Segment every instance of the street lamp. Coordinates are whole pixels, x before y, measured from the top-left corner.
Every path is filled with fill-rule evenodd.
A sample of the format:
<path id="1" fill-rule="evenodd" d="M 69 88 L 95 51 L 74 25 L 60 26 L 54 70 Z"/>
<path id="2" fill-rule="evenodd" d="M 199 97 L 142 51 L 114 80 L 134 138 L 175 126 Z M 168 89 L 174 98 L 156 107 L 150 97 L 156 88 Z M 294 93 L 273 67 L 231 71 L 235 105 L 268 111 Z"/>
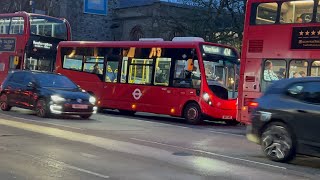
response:
<path id="1" fill-rule="evenodd" d="M 31 12 L 34 13 L 34 4 L 35 4 L 34 0 L 30 0 L 29 2 L 31 7 Z"/>

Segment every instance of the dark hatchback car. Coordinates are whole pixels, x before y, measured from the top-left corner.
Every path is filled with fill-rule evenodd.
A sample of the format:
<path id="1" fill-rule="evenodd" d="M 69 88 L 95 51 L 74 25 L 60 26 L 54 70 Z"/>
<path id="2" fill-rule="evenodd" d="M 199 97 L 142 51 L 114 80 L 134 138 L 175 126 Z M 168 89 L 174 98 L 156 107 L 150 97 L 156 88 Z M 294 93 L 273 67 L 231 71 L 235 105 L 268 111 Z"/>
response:
<path id="1" fill-rule="evenodd" d="M 2 111 L 9 111 L 13 106 L 28 109 L 35 110 L 37 115 L 40 117 L 47 117 L 53 114 L 64 115 L 78 115 L 84 119 L 88 119 L 94 113 L 96 113 L 97 108 L 95 105 L 96 101 L 95 98 L 80 88 L 68 78 L 62 75 L 51 73 L 28 71 L 17 71 L 9 73 L 9 74 L 3 83 L 0 88 L 0 106 Z"/>
<path id="2" fill-rule="evenodd" d="M 301 154 L 315 156 L 320 156 L 320 77 L 307 77 L 305 78 L 298 78 L 281 80 L 272 84 L 261 98 L 255 100 L 255 102 L 250 103 L 252 124 L 247 127 L 247 138 L 251 141 L 260 144 L 265 155 L 270 159 L 274 161 L 285 162 L 292 160 L 297 154 Z"/>

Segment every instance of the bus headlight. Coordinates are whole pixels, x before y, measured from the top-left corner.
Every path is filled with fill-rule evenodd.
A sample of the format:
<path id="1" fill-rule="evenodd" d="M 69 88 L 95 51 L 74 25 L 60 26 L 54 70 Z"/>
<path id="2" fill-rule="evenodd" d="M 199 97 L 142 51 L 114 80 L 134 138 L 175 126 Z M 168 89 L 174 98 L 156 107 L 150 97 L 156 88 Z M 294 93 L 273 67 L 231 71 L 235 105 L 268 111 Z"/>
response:
<path id="1" fill-rule="evenodd" d="M 66 101 L 66 99 L 58 95 L 52 95 L 51 98 L 52 101 L 57 103 L 58 102 L 62 102 Z"/>
<path id="2" fill-rule="evenodd" d="M 89 98 L 89 102 L 94 105 L 96 102 L 96 98 L 92 96 Z"/>
<path id="3" fill-rule="evenodd" d="M 203 99 L 207 102 L 210 100 L 210 97 L 208 93 L 204 93 L 203 95 Z"/>
<path id="4" fill-rule="evenodd" d="M 211 107 L 212 103 L 212 102 L 208 93 L 204 92 L 206 93 L 203 93 L 203 97 L 202 95 L 203 100 L 209 104 Z"/>

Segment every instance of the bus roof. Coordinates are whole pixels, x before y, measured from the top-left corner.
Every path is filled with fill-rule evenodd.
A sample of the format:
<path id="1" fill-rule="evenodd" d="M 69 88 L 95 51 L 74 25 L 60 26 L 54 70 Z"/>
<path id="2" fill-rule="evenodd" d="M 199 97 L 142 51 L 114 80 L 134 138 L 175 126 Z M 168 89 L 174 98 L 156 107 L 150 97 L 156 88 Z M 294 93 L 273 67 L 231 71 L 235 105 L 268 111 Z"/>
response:
<path id="1" fill-rule="evenodd" d="M 10 13 L 4 13 L 0 14 L 0 17 L 15 17 L 19 16 L 22 17 L 37 16 L 50 18 L 60 20 L 67 20 L 64 18 L 59 18 L 46 15 L 40 14 L 30 13 L 23 11 L 18 11 L 20 12 Z"/>
<path id="2" fill-rule="evenodd" d="M 104 47 L 108 46 L 121 47 L 129 47 L 133 46 L 138 47 L 152 47 L 156 46 L 167 47 L 178 47 L 185 48 L 190 47 L 188 48 L 197 47 L 204 44 L 207 45 L 222 47 L 229 48 L 237 52 L 237 50 L 233 47 L 225 45 L 214 43 L 209 42 L 189 41 L 63 41 L 59 43 L 59 47 L 88 47 Z"/>

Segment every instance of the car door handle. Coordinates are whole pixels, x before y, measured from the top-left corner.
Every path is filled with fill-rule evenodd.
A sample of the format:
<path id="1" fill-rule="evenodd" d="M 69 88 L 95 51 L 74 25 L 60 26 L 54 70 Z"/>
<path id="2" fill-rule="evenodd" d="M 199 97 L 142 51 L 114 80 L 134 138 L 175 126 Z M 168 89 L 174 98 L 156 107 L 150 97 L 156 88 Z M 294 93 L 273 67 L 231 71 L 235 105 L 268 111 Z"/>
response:
<path id="1" fill-rule="evenodd" d="M 307 111 L 303 110 L 297 110 L 297 112 L 302 113 L 309 113 Z"/>

